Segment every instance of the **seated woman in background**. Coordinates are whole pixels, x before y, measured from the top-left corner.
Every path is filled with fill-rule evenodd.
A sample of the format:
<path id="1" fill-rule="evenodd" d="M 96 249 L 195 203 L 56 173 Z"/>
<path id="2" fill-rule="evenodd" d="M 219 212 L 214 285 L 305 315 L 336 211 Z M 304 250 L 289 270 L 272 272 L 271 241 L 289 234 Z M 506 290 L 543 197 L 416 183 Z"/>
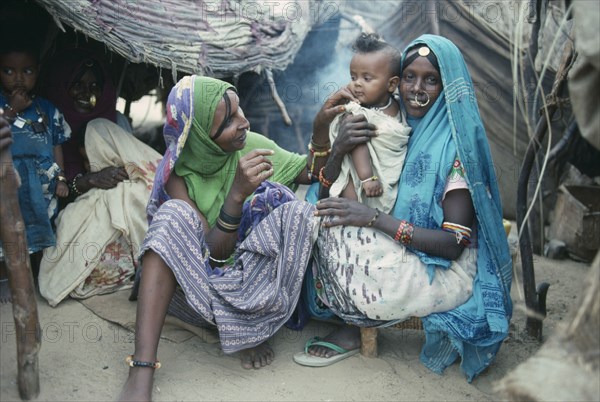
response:
<path id="1" fill-rule="evenodd" d="M 74 185 L 81 194 L 92 188 L 114 188 L 118 182 L 127 179 L 126 173 L 122 165 L 117 164 L 100 169 L 96 168 L 92 172 L 84 166 L 86 158 L 82 151 L 87 124 L 96 118 L 103 118 L 115 123 L 125 132 L 131 134 L 133 130 L 127 118 L 121 113 L 116 110 L 117 94 L 114 84 L 102 57 L 89 50 L 78 48 L 64 50 L 52 57 L 48 62 L 48 66 L 43 73 L 44 80 L 43 89 L 46 97 L 52 101 L 63 114 L 72 131 L 71 139 L 63 145 L 66 178 Z"/>
<path id="2" fill-rule="evenodd" d="M 46 76 L 46 93 L 63 113 L 73 132 L 72 139 L 64 145 L 65 170 L 70 187 L 71 201 L 56 219 L 57 245 L 46 250 L 40 267 L 39 282 L 40 293 L 53 307 L 68 296 L 82 298 L 130 287 L 136 266 L 136 257 L 147 227 L 145 208 L 152 186 L 155 170 L 161 155 L 132 135 L 128 121 L 116 111 L 116 92 L 111 79 L 99 57 L 82 49 L 74 49 L 53 58 Z"/>

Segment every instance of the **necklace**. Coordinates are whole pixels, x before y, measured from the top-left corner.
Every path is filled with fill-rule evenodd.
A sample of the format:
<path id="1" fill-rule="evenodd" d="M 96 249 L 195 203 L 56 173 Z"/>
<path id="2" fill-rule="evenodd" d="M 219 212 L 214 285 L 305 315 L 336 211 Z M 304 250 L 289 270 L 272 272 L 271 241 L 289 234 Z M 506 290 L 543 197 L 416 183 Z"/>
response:
<path id="1" fill-rule="evenodd" d="M 392 97 L 389 97 L 388 101 L 386 105 L 382 107 L 371 107 L 372 110 L 379 111 L 383 111 L 390 107 L 392 103 Z"/>

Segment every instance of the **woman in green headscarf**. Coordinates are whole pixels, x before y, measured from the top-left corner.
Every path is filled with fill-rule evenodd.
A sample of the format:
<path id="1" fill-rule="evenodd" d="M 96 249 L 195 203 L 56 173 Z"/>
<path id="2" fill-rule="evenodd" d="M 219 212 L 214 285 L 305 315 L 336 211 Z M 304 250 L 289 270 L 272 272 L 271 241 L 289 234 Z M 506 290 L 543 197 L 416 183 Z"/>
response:
<path id="1" fill-rule="evenodd" d="M 330 145 L 327 134 L 312 136 L 309 157 L 286 151 L 265 137 L 250 131 L 234 87 L 222 81 L 205 77 L 189 76 L 178 82 L 169 95 L 164 135 L 168 149 L 158 168 L 147 211 L 150 225 L 141 250 L 142 271 L 137 312 L 135 353 L 127 359 L 131 370 L 120 398 L 150 400 L 154 369 L 158 368 L 157 355 L 158 340 L 167 311 L 190 323 L 198 325 L 216 325 L 224 353 L 241 351 L 242 367 L 259 368 L 272 362 L 273 352 L 264 342 L 289 319 L 298 300 L 303 277 L 311 252 L 315 234 L 314 206 L 297 200 L 287 186 L 310 183 L 328 158 Z M 347 144 L 364 134 L 353 132 L 341 137 L 336 142 Z M 331 104 L 324 114 L 338 115 L 345 107 Z"/>

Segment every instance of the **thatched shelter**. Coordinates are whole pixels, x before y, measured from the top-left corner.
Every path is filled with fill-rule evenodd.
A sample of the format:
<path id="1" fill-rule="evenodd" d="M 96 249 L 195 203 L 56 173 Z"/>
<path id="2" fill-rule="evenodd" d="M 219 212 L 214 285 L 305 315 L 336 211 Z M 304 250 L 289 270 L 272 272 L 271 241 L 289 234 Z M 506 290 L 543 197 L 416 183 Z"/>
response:
<path id="1" fill-rule="evenodd" d="M 59 29 L 64 30 L 65 24 L 93 39 L 102 42 L 111 50 L 133 63 L 145 63 L 173 71 L 174 78 L 178 72 L 215 76 L 219 78 L 237 76 L 248 71 L 260 72 L 264 69 L 284 70 L 293 60 L 305 37 L 322 16 L 317 0 L 299 1 L 262 2 L 246 1 L 216 1 L 141 0 L 137 1 L 37 0 L 52 16 Z"/>

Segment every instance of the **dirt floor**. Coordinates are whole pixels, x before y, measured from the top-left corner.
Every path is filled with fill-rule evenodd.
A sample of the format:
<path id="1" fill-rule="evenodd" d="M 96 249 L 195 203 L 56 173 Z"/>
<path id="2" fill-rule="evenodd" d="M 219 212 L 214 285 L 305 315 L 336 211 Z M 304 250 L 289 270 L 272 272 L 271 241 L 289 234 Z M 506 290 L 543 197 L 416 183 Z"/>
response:
<path id="1" fill-rule="evenodd" d="M 441 376 L 431 372 L 419 362 L 419 352 L 425 336 L 421 331 L 389 329 L 379 331 L 379 358 L 367 358 L 357 355 L 329 367 L 309 368 L 294 364 L 292 355 L 301 350 L 306 340 L 316 335 L 326 335 L 333 325 L 312 321 L 302 332 L 281 329 L 271 341 L 277 357 L 270 366 L 260 370 L 243 370 L 237 356 L 224 356 L 217 343 L 206 343 L 195 336 L 183 342 L 161 340 L 158 353 L 163 366 L 155 376 L 154 400 L 296 401 L 303 400 L 327 401 L 372 400 L 437 400 L 474 401 L 504 399 L 495 389 L 495 383 L 511 370 L 538 350 L 540 344 L 525 337 L 525 323 L 521 282 L 515 280 L 513 291 L 515 306 L 511 332 L 492 366 L 471 384 L 467 383 L 456 363 Z M 114 400 L 128 373 L 123 358 L 133 352 L 133 334 L 122 327 L 99 318 L 78 301 L 67 300 L 54 309 L 39 297 L 39 314 L 43 337 L 39 358 L 41 392 L 38 401 L 89 401 Z M 548 316 L 544 322 L 544 338 L 550 336 L 560 322 L 566 320 L 571 307 L 578 296 L 589 265 L 568 260 L 558 261 L 535 257 L 536 282 L 546 281 L 551 285 L 548 297 Z M 19 400 L 17 385 L 16 339 L 11 305 L 2 305 L 0 341 L 0 401 Z"/>

